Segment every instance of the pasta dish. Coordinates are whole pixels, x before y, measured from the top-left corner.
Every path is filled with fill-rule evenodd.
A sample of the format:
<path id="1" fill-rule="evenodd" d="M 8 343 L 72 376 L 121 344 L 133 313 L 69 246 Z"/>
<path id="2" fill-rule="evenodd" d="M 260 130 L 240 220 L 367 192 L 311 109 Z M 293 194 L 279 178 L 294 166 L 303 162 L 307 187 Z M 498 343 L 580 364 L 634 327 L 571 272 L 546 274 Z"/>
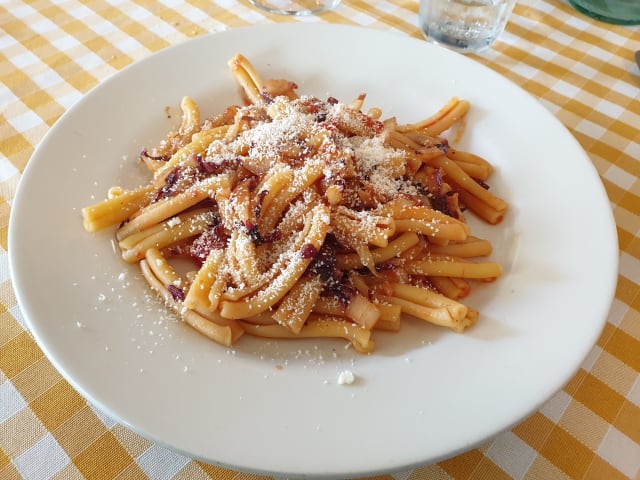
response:
<path id="1" fill-rule="evenodd" d="M 376 330 L 397 331 L 408 316 L 461 332 L 475 323 L 480 313 L 462 302 L 475 282 L 491 282 L 503 273 L 500 264 L 486 260 L 492 254 L 491 242 L 473 235 L 464 217 L 469 211 L 490 224 L 499 224 L 508 209 L 507 203 L 492 193 L 487 184 L 493 166 L 480 156 L 455 149 L 445 134 L 468 113 L 470 102 L 453 97 L 437 113 L 416 123 L 402 124 L 395 118 L 384 119 L 378 107 L 364 112 L 364 93 L 347 104 L 331 96 L 325 100 L 297 93 L 297 84 L 288 80 L 262 80 L 249 60 L 238 53 L 228 64 L 245 97 L 241 105 L 231 105 L 214 117 L 202 118 L 197 104 L 190 97 L 183 97 L 181 125 L 154 148 L 143 150 L 139 157 L 151 176 L 148 183 L 133 190 L 111 187 L 105 200 L 82 210 L 85 229 L 90 232 L 113 226 L 124 261 L 137 264 L 150 287 L 190 326 L 224 346 L 232 346 L 243 334 L 275 338 L 340 337 L 362 353 L 372 353 Z M 179 257 L 192 260 L 193 270 L 181 275 L 172 262 Z"/>

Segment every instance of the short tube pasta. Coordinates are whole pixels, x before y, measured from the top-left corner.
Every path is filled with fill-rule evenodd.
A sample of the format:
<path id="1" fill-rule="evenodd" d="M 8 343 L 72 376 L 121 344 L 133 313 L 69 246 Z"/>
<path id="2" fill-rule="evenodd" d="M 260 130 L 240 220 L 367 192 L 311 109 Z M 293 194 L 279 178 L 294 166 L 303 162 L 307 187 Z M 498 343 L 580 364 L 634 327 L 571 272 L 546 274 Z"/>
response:
<path id="1" fill-rule="evenodd" d="M 211 117 L 204 116 L 195 100 L 185 95 L 181 100 L 182 123 L 155 147 L 143 149 L 139 159 L 149 175 L 148 183 L 127 191 L 114 186 L 105 200 L 82 209 L 83 224 L 88 233 L 112 227 L 124 262 L 138 264 L 144 280 L 182 321 L 217 343 L 229 348 L 244 335 L 275 339 L 328 338 L 345 341 L 361 354 L 374 353 L 378 331 L 398 332 L 409 315 L 461 333 L 478 321 L 481 313 L 462 301 L 480 283 L 494 281 L 503 273 L 500 263 L 490 260 L 494 250 L 491 241 L 474 236 L 465 216 L 469 211 L 491 224 L 497 224 L 508 211 L 508 203 L 486 187 L 494 168 L 489 161 L 474 153 L 460 151 L 451 146 L 446 133 L 465 117 L 472 105 L 464 99 L 452 98 L 440 110 L 420 121 L 400 125 L 395 117 L 385 119 L 379 107 L 364 108 L 366 94 L 360 92 L 349 102 L 298 94 L 293 80 L 263 79 L 249 60 L 239 53 L 227 62 L 231 74 L 244 94 L 240 101 Z M 190 261 L 191 268 L 177 268 L 177 259 Z"/>

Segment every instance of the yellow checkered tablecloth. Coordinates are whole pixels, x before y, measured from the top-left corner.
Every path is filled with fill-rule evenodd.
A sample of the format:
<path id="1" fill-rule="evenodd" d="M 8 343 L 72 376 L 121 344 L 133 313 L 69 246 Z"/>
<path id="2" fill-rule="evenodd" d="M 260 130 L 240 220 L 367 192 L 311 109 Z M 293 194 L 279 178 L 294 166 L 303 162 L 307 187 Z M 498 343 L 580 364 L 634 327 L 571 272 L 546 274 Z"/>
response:
<path id="1" fill-rule="evenodd" d="M 269 22 L 296 21 L 344 23 L 384 30 L 396 30 L 419 38 L 417 0 L 345 1 L 334 11 L 314 17 L 295 19 L 267 15 L 243 1 L 213 0 L 1 0 L 0 5 L 0 401 L 0 479 L 153 479 L 260 478 L 207 465 L 152 444 L 88 404 L 56 371 L 27 332 L 12 289 L 7 254 L 7 230 L 11 206 L 20 176 L 39 141 L 64 111 L 105 78 L 133 62 L 192 37 L 231 28 Z M 538 411 L 511 430 L 475 449 L 437 464 L 381 477 L 391 479 L 639 479 L 640 467 L 640 71 L 633 61 L 633 52 L 640 49 L 640 27 L 609 26 L 577 13 L 563 0 L 520 0 L 505 32 L 492 50 L 475 57 L 533 94 L 570 129 L 594 162 L 609 195 L 617 224 L 620 250 L 620 274 L 614 302 L 604 332 L 573 379 Z"/>

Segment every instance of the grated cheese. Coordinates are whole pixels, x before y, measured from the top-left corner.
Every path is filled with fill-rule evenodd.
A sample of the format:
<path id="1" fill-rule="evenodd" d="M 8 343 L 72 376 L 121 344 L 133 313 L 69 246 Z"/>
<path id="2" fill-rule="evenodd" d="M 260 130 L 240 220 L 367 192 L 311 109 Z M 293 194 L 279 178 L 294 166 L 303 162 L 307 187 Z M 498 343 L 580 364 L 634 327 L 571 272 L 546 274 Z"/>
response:
<path id="1" fill-rule="evenodd" d="M 354 383 L 355 379 L 355 377 L 352 371 L 348 370 L 344 370 L 339 373 L 338 378 L 338 384 L 343 385 L 350 385 Z"/>

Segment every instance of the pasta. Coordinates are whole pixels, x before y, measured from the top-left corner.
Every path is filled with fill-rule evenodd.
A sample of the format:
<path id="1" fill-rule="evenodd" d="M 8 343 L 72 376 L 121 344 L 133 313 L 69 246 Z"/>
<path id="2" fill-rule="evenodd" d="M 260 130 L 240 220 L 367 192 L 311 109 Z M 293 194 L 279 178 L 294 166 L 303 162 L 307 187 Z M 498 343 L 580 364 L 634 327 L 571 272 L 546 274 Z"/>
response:
<path id="1" fill-rule="evenodd" d="M 400 125 L 395 117 L 382 120 L 382 110 L 375 108 L 363 113 L 364 93 L 348 104 L 297 94 L 295 83 L 287 80 L 262 80 L 250 62 L 239 53 L 229 61 L 230 70 L 244 94 L 244 104 L 232 105 L 215 117 L 203 119 L 196 103 L 187 96 L 181 101 L 182 124 L 155 148 L 141 151 L 140 159 L 150 175 L 149 183 L 127 192 L 119 187 L 110 188 L 107 199 L 82 209 L 84 227 L 89 233 L 112 226 L 124 261 L 138 265 L 149 286 L 190 326 L 223 346 L 231 346 L 244 334 L 268 338 L 337 337 L 345 340 L 361 353 L 373 352 L 375 331 L 399 331 L 407 316 L 462 332 L 476 322 L 480 313 L 462 302 L 476 282 L 493 281 L 503 273 L 500 264 L 485 259 L 493 253 L 490 241 L 473 236 L 465 218 L 467 209 L 491 225 L 500 223 L 509 205 L 486 188 L 493 166 L 475 154 L 457 150 L 446 140 L 447 131 L 465 116 L 471 104 L 455 97 L 424 121 Z M 182 276 L 171 266 L 175 258 L 189 258 L 194 262 L 192 271 Z"/>

